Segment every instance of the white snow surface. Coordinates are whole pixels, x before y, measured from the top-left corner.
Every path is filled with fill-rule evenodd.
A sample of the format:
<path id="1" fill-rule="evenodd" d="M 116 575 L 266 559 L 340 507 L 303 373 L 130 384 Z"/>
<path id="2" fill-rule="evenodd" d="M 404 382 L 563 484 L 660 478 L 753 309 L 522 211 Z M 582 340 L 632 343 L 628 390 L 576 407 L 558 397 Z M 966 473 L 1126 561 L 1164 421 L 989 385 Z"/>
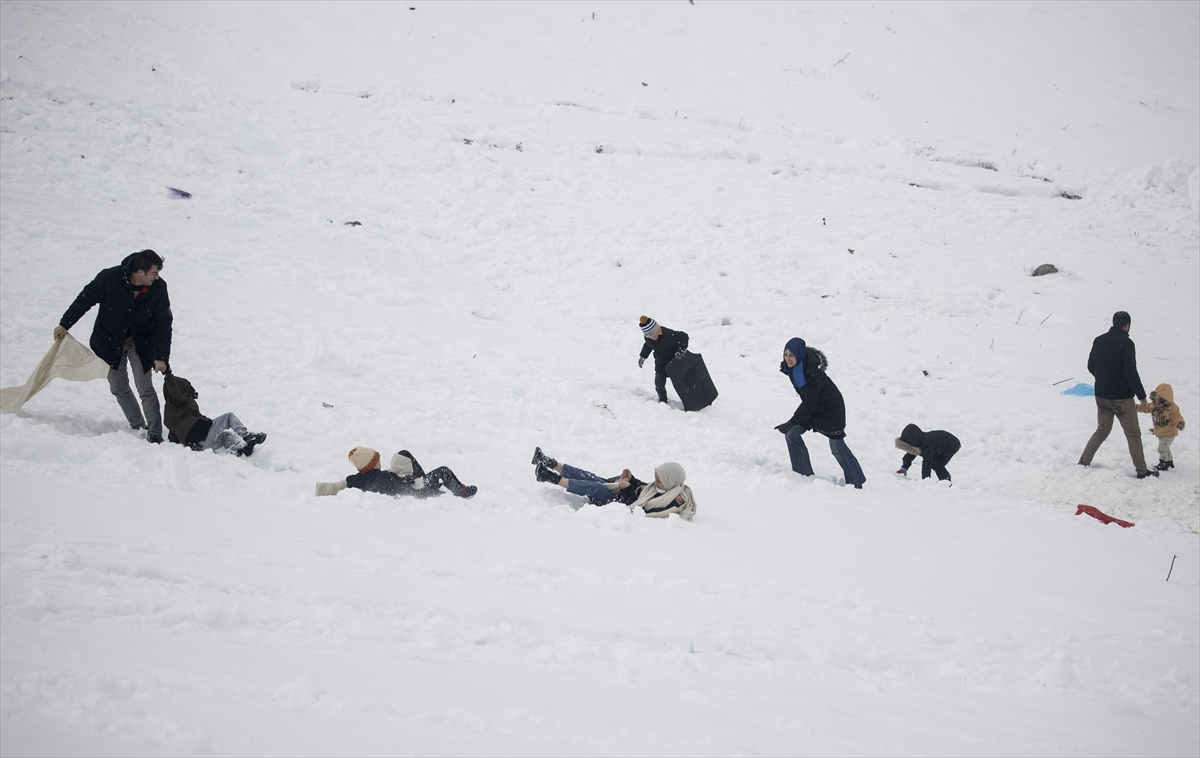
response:
<path id="1" fill-rule="evenodd" d="M 1200 279 L 1198 3 L 405 3 L 4 3 L 0 18 L 0 384 L 23 383 L 73 296 L 100 270 L 147 246 L 164 254 L 175 320 L 171 367 L 194 383 L 208 416 L 231 410 L 270 438 L 249 460 L 148 444 L 129 430 L 105 383 L 54 384 L 0 424 L 0 751 L 4 754 L 662 754 L 1195 755 L 1200 751 Z M 1074 465 L 1096 421 L 1093 400 L 1059 393 L 1087 381 L 1087 350 L 1117 309 L 1130 311 L 1144 384 L 1170 383 L 1189 425 L 1175 443 L 1176 470 L 1138 482 L 1118 428 L 1089 469 Z M 777 365 L 790 336 L 824 350 L 848 406 L 848 441 L 869 478 L 862 492 L 843 486 L 822 437 L 808 434 L 817 477 L 793 475 L 778 432 L 798 401 Z M 700 507 L 694 521 L 644 519 L 617 505 L 598 508 L 533 479 L 532 448 L 607 475 L 680 461 Z M 426 468 L 447 464 L 481 491 L 474 499 L 394 499 L 353 490 L 316 499 L 313 484 L 352 474 L 345 454 L 356 445 L 412 450 Z M 698 414 L 654 403 L 651 369 L 636 367 L 641 313 L 689 333 L 722 394 Z M 909 421 L 959 435 L 953 487 L 897 477 L 893 440 Z M 1129 530 L 1073 514 L 1081 502 L 1137 523 Z M 86 342 L 95 310 L 72 330 Z M 1030 277 L 1045 262 L 1061 273 Z"/>

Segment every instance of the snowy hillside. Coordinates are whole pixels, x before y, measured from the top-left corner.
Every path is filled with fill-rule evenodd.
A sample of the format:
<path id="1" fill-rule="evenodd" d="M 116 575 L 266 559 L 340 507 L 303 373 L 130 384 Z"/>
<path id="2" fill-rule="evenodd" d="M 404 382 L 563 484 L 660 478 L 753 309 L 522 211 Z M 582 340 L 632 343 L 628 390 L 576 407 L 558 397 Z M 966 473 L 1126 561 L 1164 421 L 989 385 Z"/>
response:
<path id="1" fill-rule="evenodd" d="M 175 320 L 171 367 L 196 385 L 206 415 L 232 411 L 270 438 L 249 460 L 148 444 L 129 430 L 105 382 L 51 384 L 18 414 L 0 416 L 0 751 L 4 754 L 681 754 L 1196 755 L 1200 750 L 1200 88 L 1200 3 L 399 3 L 0 3 L 0 386 L 20 385 L 45 352 L 62 311 L 98 271 L 147 246 L 163 254 Z M 1137 481 L 1118 428 L 1088 469 L 1074 465 L 1095 424 L 1095 401 L 1060 391 L 1086 381 L 1088 348 L 1116 310 L 1128 310 L 1144 384 L 1170 383 L 1189 425 L 1174 444 L 1177 469 Z M 823 350 L 848 404 L 848 441 L 868 477 L 862 492 L 844 486 L 823 438 L 807 434 L 817 477 L 794 475 L 779 432 L 798 402 L 777 364 L 791 336 Z M 533 447 L 606 475 L 679 461 L 699 502 L 695 521 L 646 519 L 533 481 Z M 353 490 L 317 499 L 313 484 L 353 474 L 345 455 L 355 445 L 412 450 L 427 468 L 446 464 L 481 490 L 475 498 L 395 499 Z M 652 368 L 637 368 L 641 313 L 689 333 L 722 394 L 699 414 L 655 403 Z M 953 487 L 898 476 L 894 439 L 909 422 L 959 435 Z M 1074 514 L 1079 503 L 1137 523 L 1129 530 Z M 71 330 L 86 343 L 95 310 Z M 1030 277 L 1045 262 L 1061 273 Z"/>

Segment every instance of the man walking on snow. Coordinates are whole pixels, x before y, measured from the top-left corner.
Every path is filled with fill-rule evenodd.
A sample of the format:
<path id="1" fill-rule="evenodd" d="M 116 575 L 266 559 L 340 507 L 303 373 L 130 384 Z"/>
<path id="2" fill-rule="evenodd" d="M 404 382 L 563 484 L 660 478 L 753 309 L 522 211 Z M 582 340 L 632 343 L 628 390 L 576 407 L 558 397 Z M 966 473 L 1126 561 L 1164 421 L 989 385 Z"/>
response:
<path id="1" fill-rule="evenodd" d="M 1137 370 L 1134 344 L 1128 335 L 1131 323 L 1131 316 L 1123 310 L 1114 314 L 1110 331 L 1095 338 L 1088 361 L 1088 370 L 1095 378 L 1095 396 L 1097 407 L 1098 426 L 1086 445 L 1078 464 L 1089 467 L 1096 452 L 1111 432 L 1114 416 L 1118 419 L 1126 436 L 1129 452 L 1139 479 L 1158 475 L 1157 471 L 1148 470 L 1145 461 L 1137 412 L 1147 410 L 1146 395 Z M 1142 402 L 1134 403 L 1134 395 Z"/>
<path id="2" fill-rule="evenodd" d="M 119 266 L 103 270 L 83 289 L 61 318 L 53 333 L 55 340 L 61 340 L 72 326 L 94 305 L 99 305 L 89 344 L 93 352 L 110 366 L 108 378 L 110 388 L 132 428 L 147 430 L 146 440 L 157 444 L 163 441 L 159 400 L 152 382 L 151 369 L 165 374 L 170 354 L 173 320 L 165 281 L 158 277 L 164 261 L 155 251 L 147 249 L 127 256 Z M 131 390 L 125 367 L 126 362 L 130 363 L 140 405 Z"/>

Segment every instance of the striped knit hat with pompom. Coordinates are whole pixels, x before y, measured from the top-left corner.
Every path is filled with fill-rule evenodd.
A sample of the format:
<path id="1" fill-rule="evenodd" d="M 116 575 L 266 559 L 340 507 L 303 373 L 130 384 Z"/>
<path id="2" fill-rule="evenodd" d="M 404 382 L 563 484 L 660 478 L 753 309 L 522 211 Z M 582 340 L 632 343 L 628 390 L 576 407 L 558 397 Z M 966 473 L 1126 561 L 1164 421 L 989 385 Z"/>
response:
<path id="1" fill-rule="evenodd" d="M 644 315 L 642 315 L 639 320 L 640 327 L 646 337 L 649 337 L 657 333 L 659 329 L 659 325 L 654 319 Z"/>
<path id="2" fill-rule="evenodd" d="M 360 474 L 365 473 L 374 469 L 379 465 L 380 459 L 380 455 L 376 450 L 363 446 L 352 449 L 347 456 Z"/>

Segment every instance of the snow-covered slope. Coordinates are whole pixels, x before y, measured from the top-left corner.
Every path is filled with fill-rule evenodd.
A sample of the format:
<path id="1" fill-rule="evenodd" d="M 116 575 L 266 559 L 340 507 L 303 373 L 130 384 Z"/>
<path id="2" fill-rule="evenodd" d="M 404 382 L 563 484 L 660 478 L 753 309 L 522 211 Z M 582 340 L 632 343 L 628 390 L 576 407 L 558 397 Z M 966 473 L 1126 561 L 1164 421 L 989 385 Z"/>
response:
<path id="1" fill-rule="evenodd" d="M 1087 470 L 1074 465 L 1094 423 L 1094 403 L 1059 391 L 1087 380 L 1086 351 L 1117 309 L 1129 310 L 1144 382 L 1171 382 L 1185 417 L 1200 414 L 1200 155 L 1200 8 L 1197 4 L 718 4 L 2 3 L 0 16 L 0 385 L 19 384 L 47 348 L 52 325 L 91 275 L 143 246 L 163 252 L 176 320 L 172 367 L 196 385 L 206 414 L 233 410 L 270 440 L 248 461 L 149 445 L 129 433 L 104 383 L 52 385 L 15 416 L 0 416 L 0 748 L 5 753 L 654 753 L 1195 754 L 1200 747 L 1200 464 L 1193 427 L 1174 445 L 1178 468 L 1155 481 L 1136 481 L 1118 431 Z M 777 367 L 784 341 L 798 334 L 826 352 L 849 409 L 848 441 L 869 477 L 863 492 L 841 488 L 821 439 L 811 440 L 817 480 L 792 475 L 778 425 L 797 402 Z M 679 460 L 700 503 L 695 522 L 644 520 L 612 506 L 597 509 L 532 479 L 532 447 L 608 474 Z M 412 449 L 426 466 L 449 465 L 481 490 L 475 499 L 397 500 L 355 492 L 315 499 L 312 482 L 345 477 L 349 448 Z M 689 332 L 722 393 L 712 408 L 690 415 L 654 404 L 651 369 L 637 370 L 640 313 Z M 893 439 L 908 421 L 959 435 L 954 488 L 896 478 Z M 1127 531 L 1072 514 L 1082 502 L 1138 523 Z M 1062 273 L 1030 278 L 1047 261 Z"/>

